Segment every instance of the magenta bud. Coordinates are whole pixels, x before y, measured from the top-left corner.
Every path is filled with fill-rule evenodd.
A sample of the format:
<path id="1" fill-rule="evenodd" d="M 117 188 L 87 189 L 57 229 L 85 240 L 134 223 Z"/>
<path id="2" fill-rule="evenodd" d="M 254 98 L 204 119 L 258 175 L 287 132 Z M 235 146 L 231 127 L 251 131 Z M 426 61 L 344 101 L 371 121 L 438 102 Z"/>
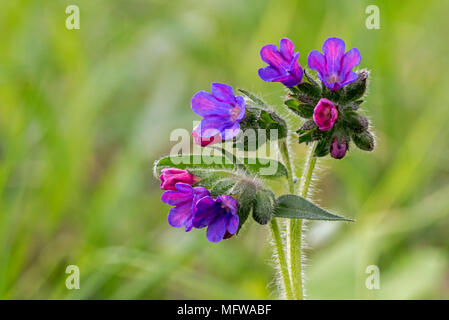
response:
<path id="1" fill-rule="evenodd" d="M 211 144 L 214 144 L 222 142 L 222 139 L 220 133 L 217 133 L 217 134 L 213 136 L 208 138 L 206 137 L 201 137 L 197 130 L 198 127 L 197 127 L 193 130 L 192 134 L 194 141 L 194 143 L 203 147 L 207 146 Z"/>
<path id="2" fill-rule="evenodd" d="M 160 177 L 161 183 L 160 188 L 164 190 L 177 190 L 175 186 L 177 182 L 178 183 L 185 183 L 191 185 L 195 184 L 199 179 L 199 178 L 189 173 L 188 171 L 179 169 L 171 168 L 166 169 L 162 169 Z"/>
<path id="3" fill-rule="evenodd" d="M 319 99 L 319 101 L 314 110 L 313 119 L 315 123 L 321 131 L 326 131 L 330 130 L 333 126 L 338 117 L 338 113 L 337 109 L 333 103 L 329 100 L 325 98 Z"/>
<path id="4" fill-rule="evenodd" d="M 236 233 L 232 234 L 227 231 L 226 230 L 224 237 L 223 235 L 223 239 L 228 239 L 234 236 L 235 234 Z"/>
<path id="5" fill-rule="evenodd" d="M 338 159 L 342 159 L 345 155 L 347 151 L 348 147 L 348 142 L 346 141 L 341 141 L 341 142 L 336 138 L 334 138 L 330 148 L 330 153 L 333 158 Z"/>

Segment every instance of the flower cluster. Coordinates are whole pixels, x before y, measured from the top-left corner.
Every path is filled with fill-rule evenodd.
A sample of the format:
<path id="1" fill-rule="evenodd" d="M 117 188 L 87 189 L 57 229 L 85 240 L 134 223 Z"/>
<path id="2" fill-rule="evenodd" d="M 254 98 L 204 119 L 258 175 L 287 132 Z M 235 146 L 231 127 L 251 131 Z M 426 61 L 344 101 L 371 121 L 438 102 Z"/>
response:
<path id="1" fill-rule="evenodd" d="M 317 141 L 314 155 L 320 157 L 330 154 L 334 159 L 342 159 L 347 153 L 351 139 L 360 150 L 372 151 L 374 147 L 374 136 L 369 130 L 369 122 L 367 118 L 357 112 L 366 92 L 369 73 L 365 70 L 354 72 L 353 68 L 361 63 L 361 54 L 357 48 L 353 48 L 345 52 L 345 44 L 343 40 L 334 37 L 326 40 L 323 45 L 321 53 L 315 50 L 308 54 L 308 65 L 310 69 L 316 71 L 319 81 L 302 69 L 297 60 L 299 53 L 293 53 L 294 47 L 293 43 L 287 39 L 282 39 L 278 51 L 275 45 L 268 45 L 263 47 L 260 54 L 263 61 L 267 62 L 269 66 L 259 70 L 259 75 L 263 80 L 273 82 L 281 82 L 288 87 L 289 93 L 285 102 L 288 108 L 306 120 L 298 132 L 299 143 Z M 303 72 L 308 81 L 302 78 Z"/>
<path id="2" fill-rule="evenodd" d="M 291 39 L 283 38 L 278 47 L 271 44 L 263 46 L 260 52 L 261 59 L 268 65 L 258 70 L 259 78 L 269 82 L 279 82 L 287 87 L 288 93 L 284 103 L 289 109 L 305 120 L 297 131 L 299 143 L 314 143 L 313 155 L 320 158 L 329 154 L 336 159 L 344 158 L 352 141 L 360 149 L 370 151 L 374 149 L 374 136 L 370 131 L 369 120 L 358 111 L 364 101 L 369 73 L 365 70 L 353 71 L 354 67 L 360 64 L 361 54 L 356 47 L 345 52 L 345 43 L 340 38 L 329 38 L 323 44 L 322 53 L 315 50 L 309 53 L 307 60 L 309 69 L 316 71 L 317 79 L 298 63 L 299 56 Z M 168 223 L 175 228 L 185 227 L 187 232 L 194 228 L 207 228 L 207 239 L 212 242 L 218 242 L 237 233 L 250 214 L 257 223 L 266 225 L 274 216 L 292 218 L 304 218 L 303 209 L 309 214 L 313 204 L 293 195 L 276 199 L 273 192 L 258 180 L 257 174 L 250 172 L 249 162 L 232 155 L 232 166 L 227 168 L 205 164 L 199 165 L 197 173 L 187 166 L 176 168 L 176 164 L 167 159 L 163 170 L 155 170 L 160 176 L 163 203 L 173 206 L 168 215 Z M 287 152 L 286 139 L 290 130 L 285 120 L 257 96 L 243 89 L 238 89 L 244 96 L 236 96 L 232 87 L 222 83 L 212 83 L 210 92 L 198 91 L 191 100 L 191 109 L 203 119 L 192 133 L 194 142 L 203 147 L 231 140 L 234 148 L 254 151 L 268 140 L 277 140 L 281 152 Z M 267 132 L 263 139 L 257 135 L 251 147 L 243 132 L 248 129 Z M 345 219 L 316 208 L 314 219 Z M 277 170 L 272 176 L 289 176 L 288 171 L 283 164 L 275 161 Z M 222 149 L 223 156 L 229 158 L 227 150 Z M 261 161 L 254 161 L 259 170 Z M 158 161 L 159 166 L 165 161 Z"/>
<path id="3" fill-rule="evenodd" d="M 225 238 L 229 238 L 236 233 L 239 225 L 239 216 L 236 214 L 238 207 L 237 201 L 231 196 L 225 195 L 218 196 L 214 199 L 206 188 L 199 186 L 197 187 L 191 186 L 198 181 L 197 177 L 184 170 L 170 168 L 168 169 L 163 169 L 160 177 L 161 183 L 161 189 L 166 190 L 162 195 L 161 200 L 168 205 L 174 206 L 169 212 L 168 217 L 168 221 L 170 225 L 177 228 L 184 227 L 186 232 L 190 231 L 193 228 L 202 228 L 207 227 L 207 237 L 210 242 L 218 242 Z"/>

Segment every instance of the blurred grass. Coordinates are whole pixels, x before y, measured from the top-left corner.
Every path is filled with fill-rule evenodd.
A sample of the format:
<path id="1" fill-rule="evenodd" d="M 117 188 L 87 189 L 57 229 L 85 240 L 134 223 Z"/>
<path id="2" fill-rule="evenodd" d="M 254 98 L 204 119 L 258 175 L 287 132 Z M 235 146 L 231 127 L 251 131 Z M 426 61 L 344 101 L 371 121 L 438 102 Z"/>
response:
<path id="1" fill-rule="evenodd" d="M 354 150 L 342 161 L 324 160 L 314 194 L 321 204 L 358 220 L 354 224 L 310 223 L 307 278 L 307 291 L 310 298 L 449 298 L 449 175 L 448 80 L 445 72 L 449 67 L 447 34 L 449 5 L 448 1 L 331 1 L 219 0 L 165 1 L 123 0 L 69 1 L 5 0 L 0 6 L 0 298 L 13 298 L 188 299 L 260 299 L 275 297 L 269 245 L 265 245 L 268 230 L 252 224 L 236 239 L 217 244 L 208 244 L 202 231 L 187 234 L 166 225 L 167 207 L 159 201 L 161 191 L 151 173 L 151 162 L 170 151 L 169 134 L 175 127 L 190 129 L 195 118 L 189 107 L 190 98 L 196 90 L 207 89 L 213 80 L 261 93 L 271 104 L 278 104 L 283 91 L 281 85 L 265 83 L 258 78 L 256 70 L 263 65 L 258 56 L 260 47 L 286 36 L 292 39 L 301 53 L 300 64 L 305 65 L 308 51 L 319 48 L 326 37 L 337 36 L 345 39 L 348 47 L 358 47 L 362 53 L 362 66 L 372 70 L 371 93 L 364 108 L 374 123 L 378 137 L 378 147 L 372 155 Z M 81 30 L 70 31 L 65 28 L 65 7 L 76 3 L 81 9 Z M 81 290 L 70 291 L 65 288 L 65 267 L 70 264 L 79 265 L 81 272 Z M 381 290 L 370 291 L 365 288 L 366 266 L 376 264 L 381 270 Z M 365 6 L 377 3 L 381 16 L 381 30 L 365 29 Z M 295 146 L 299 162 L 304 157 L 304 147 Z"/>

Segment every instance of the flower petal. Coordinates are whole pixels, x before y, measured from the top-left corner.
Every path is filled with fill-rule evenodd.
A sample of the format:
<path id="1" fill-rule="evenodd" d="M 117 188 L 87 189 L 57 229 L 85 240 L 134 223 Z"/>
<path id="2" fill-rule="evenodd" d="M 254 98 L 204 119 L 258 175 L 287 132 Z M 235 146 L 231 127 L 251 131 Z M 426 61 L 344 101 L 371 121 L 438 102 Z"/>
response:
<path id="1" fill-rule="evenodd" d="M 267 45 L 261 48 L 260 55 L 262 59 L 262 60 L 273 67 L 280 69 L 285 69 L 289 66 L 288 65 L 284 60 L 282 56 L 278 51 L 276 46 L 271 44 Z"/>
<path id="2" fill-rule="evenodd" d="M 166 191 L 162 194 L 161 198 L 162 202 L 172 206 L 176 206 L 191 202 L 192 198 L 192 194 L 190 193 L 183 192 L 170 190 L 171 191 Z"/>
<path id="3" fill-rule="evenodd" d="M 224 134 L 226 129 L 231 129 L 235 124 L 239 127 L 238 123 L 234 123 L 230 118 L 230 114 L 226 117 L 222 116 L 210 116 L 202 120 L 196 132 L 203 138 L 208 138 L 216 136 L 217 134 L 221 134 L 221 136 L 224 140 Z"/>
<path id="4" fill-rule="evenodd" d="M 196 93 L 193 97 L 191 102 L 192 110 L 197 114 L 204 117 L 206 116 L 227 114 L 232 107 L 229 103 L 225 103 L 220 101 L 212 95 L 205 91 L 201 91 Z"/>
<path id="5" fill-rule="evenodd" d="M 215 207 L 215 201 L 211 196 L 206 196 L 201 199 L 196 203 L 194 215 L 192 222 L 195 228 L 202 228 L 210 224 L 216 217 L 219 213 L 220 207 Z"/>
<path id="6" fill-rule="evenodd" d="M 344 79 L 347 74 L 351 72 L 353 67 L 361 63 L 361 55 L 358 49 L 357 48 L 353 48 L 347 52 L 346 53 L 343 58 L 341 64 L 341 70 L 340 72 Z"/>
<path id="7" fill-rule="evenodd" d="M 322 76 L 326 73 L 325 64 L 326 64 L 325 59 L 325 57 L 319 52 L 315 50 L 314 50 L 309 53 L 308 58 L 308 65 L 310 69 L 318 71 L 318 74 Z"/>
<path id="8" fill-rule="evenodd" d="M 237 215 L 233 215 L 228 219 L 227 230 L 230 234 L 235 234 L 233 233 L 237 232 L 239 224 L 239 216 Z"/>
<path id="9" fill-rule="evenodd" d="M 294 47 L 295 47 L 293 43 L 290 39 L 286 38 L 284 38 L 280 40 L 280 44 L 279 49 L 280 53 L 281 53 L 285 60 L 289 60 L 293 59 L 294 53 Z"/>
<path id="10" fill-rule="evenodd" d="M 279 69 L 269 66 L 265 67 L 258 70 L 258 73 L 261 79 L 265 81 L 271 82 L 275 79 L 280 77 L 282 74 L 277 70 Z"/>
<path id="11" fill-rule="evenodd" d="M 341 83 L 341 85 L 342 87 L 357 80 L 358 76 L 357 73 L 353 72 L 349 72 L 346 76 L 345 80 Z"/>
<path id="12" fill-rule="evenodd" d="M 231 196 L 227 195 L 222 195 L 217 197 L 217 201 L 221 202 L 227 207 L 230 209 L 230 213 L 235 214 L 237 210 L 238 206 L 238 204 L 235 198 Z"/>
<path id="13" fill-rule="evenodd" d="M 235 103 L 235 96 L 232 87 L 228 85 L 220 83 L 212 83 L 211 86 L 211 93 L 214 97 L 222 102 L 233 104 Z"/>
<path id="14" fill-rule="evenodd" d="M 236 98 L 237 104 L 240 108 L 240 112 L 236 119 L 236 121 L 242 121 L 245 116 L 245 105 L 244 98 L 241 96 L 237 96 Z"/>
<path id="15" fill-rule="evenodd" d="M 209 224 L 207 231 L 207 239 L 211 242 L 220 242 L 223 238 L 225 234 L 227 227 L 227 221 L 228 223 L 227 215 L 219 215 L 213 222 Z"/>
<path id="16" fill-rule="evenodd" d="M 326 64 L 328 74 L 338 73 L 340 70 L 340 64 L 345 52 L 345 44 L 343 40 L 333 37 L 335 38 L 328 38 L 324 43 L 322 49 L 326 59 Z"/>
<path id="17" fill-rule="evenodd" d="M 223 132 L 222 130 L 221 133 L 222 139 L 225 140 L 231 139 L 235 137 L 239 134 L 240 130 L 240 124 L 237 122 L 235 122 L 232 126 L 224 128 Z"/>
<path id="18" fill-rule="evenodd" d="M 168 216 L 168 221 L 170 225 L 176 228 L 183 227 L 181 226 L 186 226 L 186 222 L 192 223 L 190 221 L 193 215 L 191 205 L 187 204 L 186 205 L 178 206 L 174 208 L 170 209 Z"/>

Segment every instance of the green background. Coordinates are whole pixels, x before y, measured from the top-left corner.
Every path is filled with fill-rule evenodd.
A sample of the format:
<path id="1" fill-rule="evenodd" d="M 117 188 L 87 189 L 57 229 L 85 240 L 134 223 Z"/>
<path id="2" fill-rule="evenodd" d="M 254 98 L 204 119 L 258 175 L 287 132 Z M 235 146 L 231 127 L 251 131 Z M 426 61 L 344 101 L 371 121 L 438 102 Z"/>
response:
<path id="1" fill-rule="evenodd" d="M 0 11 L 0 298 L 63 299 L 178 299 L 261 299 L 277 297 L 267 228 L 250 222 L 238 238 L 211 245 L 202 230 L 187 233 L 169 226 L 165 220 L 169 207 L 161 203 L 158 181 L 152 177 L 152 161 L 171 151 L 170 132 L 176 128 L 192 129 L 192 120 L 200 119 L 190 110 L 190 98 L 197 90 L 208 90 L 213 80 L 256 92 L 278 106 L 284 93 L 282 85 L 262 82 L 256 70 L 263 66 L 258 52 L 265 43 L 278 44 L 281 37 L 289 37 L 295 44 L 304 67 L 309 50 L 320 49 L 324 39 L 335 35 L 345 40 L 348 49 L 356 46 L 362 53 L 362 67 L 372 70 L 369 96 L 362 108 L 373 122 L 378 146 L 372 154 L 353 149 L 344 160 L 323 160 L 313 198 L 331 210 L 357 219 L 357 223 L 309 223 L 307 256 L 306 289 L 309 298 L 382 298 L 386 299 L 449 298 L 449 108 L 448 53 L 449 1 L 365 1 L 193 0 L 189 1 L 97 0 L 42 1 L 1 0 Z M 71 3 L 81 7 L 81 30 L 67 30 L 65 7 Z M 81 273 L 81 290 L 68 290 L 65 286 L 67 265 L 78 265 Z M 380 30 L 367 30 L 365 7 L 376 3 L 380 9 Z M 376 264 L 380 270 L 380 290 L 367 290 L 365 267 Z M 304 160 L 305 147 L 295 145 L 297 162 Z"/>

